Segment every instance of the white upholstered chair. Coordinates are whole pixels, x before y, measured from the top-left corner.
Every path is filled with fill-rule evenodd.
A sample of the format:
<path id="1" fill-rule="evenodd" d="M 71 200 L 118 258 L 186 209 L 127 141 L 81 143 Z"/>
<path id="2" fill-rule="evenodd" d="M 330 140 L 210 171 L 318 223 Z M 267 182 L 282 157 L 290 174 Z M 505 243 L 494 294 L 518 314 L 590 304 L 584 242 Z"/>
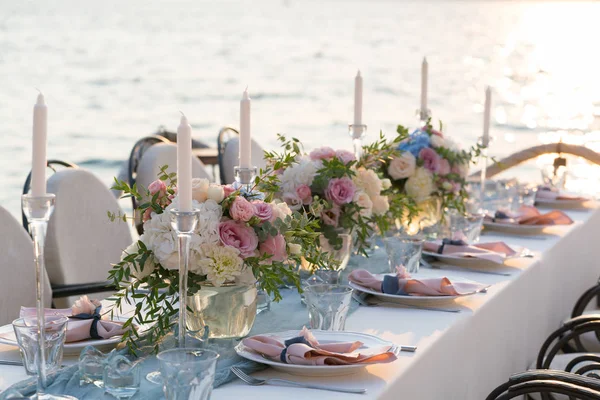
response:
<path id="1" fill-rule="evenodd" d="M 35 268 L 33 258 L 33 246 L 31 238 L 19 222 L 6 210 L 0 206 L 0 253 L 2 257 L 0 264 L 0 272 L 3 276 L 0 280 L 0 290 L 2 297 L 0 304 L 0 325 L 8 324 L 18 317 L 21 306 L 35 307 L 36 303 Z M 44 295 L 44 302 L 46 307 L 50 307 L 52 294 L 46 274 L 44 284 L 45 288 Z"/>
<path id="2" fill-rule="evenodd" d="M 52 285 L 80 284 L 107 281 L 111 264 L 119 261 L 123 250 L 133 242 L 129 224 L 121 220 L 111 221 L 108 217 L 107 212 L 119 214 L 121 209 L 110 191 L 98 178 L 88 171 L 81 169 L 68 169 L 57 172 L 48 179 L 47 192 L 56 194 L 56 205 L 48 225 L 45 250 L 47 272 Z M 55 300 L 57 306 L 66 306 L 65 301 Z M 103 297 L 97 294 L 97 298 Z"/>
<path id="3" fill-rule="evenodd" d="M 167 173 L 176 172 L 177 168 L 177 146 L 173 143 L 159 143 L 152 146 L 145 151 L 142 156 L 137 167 L 135 182 L 137 183 L 138 188 L 147 188 L 149 184 L 156 180 L 160 171 L 161 166 L 168 165 Z M 193 157 L 192 162 L 192 176 L 195 178 L 205 178 L 210 180 L 211 176 L 206 170 L 204 165 L 197 157 Z"/>
<path id="4" fill-rule="evenodd" d="M 235 136 L 223 144 L 223 151 L 220 160 L 220 164 L 221 176 L 224 181 L 222 184 L 232 184 L 235 180 L 234 171 L 234 167 L 239 164 L 239 137 Z M 251 160 L 253 165 L 260 169 L 266 166 L 264 159 L 264 150 L 258 143 L 252 140 L 251 145 Z"/>

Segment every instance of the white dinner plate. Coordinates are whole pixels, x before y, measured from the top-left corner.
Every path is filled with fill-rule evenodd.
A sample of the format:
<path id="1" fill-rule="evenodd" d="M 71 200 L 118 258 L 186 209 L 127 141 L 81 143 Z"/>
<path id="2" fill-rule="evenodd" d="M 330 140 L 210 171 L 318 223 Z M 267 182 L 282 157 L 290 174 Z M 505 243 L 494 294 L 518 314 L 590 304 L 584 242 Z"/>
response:
<path id="1" fill-rule="evenodd" d="M 366 287 L 364 287 L 353 282 L 349 282 L 349 286 L 359 291 L 375 296 L 383 301 L 416 306 L 436 306 L 451 303 L 456 299 L 473 295 L 479 293 L 475 291 L 475 292 L 462 295 L 448 296 L 422 296 L 400 295 L 395 295 L 378 292 Z M 383 278 L 384 275 L 390 275 L 388 274 L 378 274 L 373 276 Z M 463 279 L 456 279 L 454 280 L 466 282 L 469 280 Z"/>
<path id="2" fill-rule="evenodd" d="M 424 251 L 423 250 L 422 254 L 428 256 L 433 257 L 437 259 L 442 262 L 446 263 L 450 265 L 466 267 L 468 268 L 471 267 L 475 268 L 480 267 L 490 268 L 497 267 L 502 267 L 505 265 L 502 263 L 500 264 L 492 261 L 479 258 L 471 257 L 465 257 L 446 254 L 440 254 L 432 252 Z M 504 260 L 510 259 L 509 257 Z"/>
<path id="3" fill-rule="evenodd" d="M 584 208 L 586 203 L 590 201 L 590 199 L 585 198 L 583 199 L 566 199 L 562 200 L 554 199 L 536 199 L 534 203 L 538 206 L 547 208 L 564 209 L 575 209 Z"/>
<path id="4" fill-rule="evenodd" d="M 240 356 L 249 360 L 268 365 L 277 370 L 294 375 L 307 376 L 339 376 L 353 374 L 365 369 L 369 364 L 333 365 L 301 365 L 287 364 L 264 357 L 260 354 L 250 349 L 241 342 L 235 347 L 236 353 Z M 351 342 L 359 341 L 364 344 L 356 352 L 388 346 L 393 346 L 393 343 L 372 335 L 362 333 L 342 331 L 333 331 L 311 330 L 315 338 L 322 344 L 336 342 Z M 298 336 L 300 330 L 294 330 L 282 332 L 265 334 L 262 336 L 269 336 L 284 340 L 290 339 Z"/>
<path id="5" fill-rule="evenodd" d="M 83 348 L 89 345 L 96 347 L 100 351 L 105 352 L 114 349 L 121 340 L 121 334 L 107 339 L 90 339 L 77 342 L 65 343 L 63 350 L 63 355 L 79 355 Z M 18 346 L 16 338 L 12 324 L 8 324 L 0 327 L 0 343 L 14 346 Z M 115 317 L 114 319 L 119 321 L 126 322 L 126 318 Z"/>
<path id="6" fill-rule="evenodd" d="M 484 221 L 483 226 L 487 229 L 500 232 L 517 234 L 524 235 L 544 234 L 544 229 L 556 226 L 557 225 L 525 225 L 502 223 L 488 221 Z"/>

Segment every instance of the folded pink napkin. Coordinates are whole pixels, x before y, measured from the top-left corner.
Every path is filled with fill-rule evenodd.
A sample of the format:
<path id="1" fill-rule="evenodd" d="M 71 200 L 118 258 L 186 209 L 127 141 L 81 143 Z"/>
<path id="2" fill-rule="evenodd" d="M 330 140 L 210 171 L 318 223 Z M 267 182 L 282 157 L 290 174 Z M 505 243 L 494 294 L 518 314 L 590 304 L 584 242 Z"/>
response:
<path id="1" fill-rule="evenodd" d="M 453 296 L 470 294 L 478 291 L 490 286 L 477 283 L 463 282 L 452 282 L 447 277 L 439 278 L 413 279 L 408 275 L 399 271 L 397 275 L 385 275 L 383 280 L 374 276 L 370 272 L 360 269 L 352 271 L 348 278 L 352 282 L 358 285 L 380 292 L 387 294 L 399 295 L 422 296 Z"/>
<path id="2" fill-rule="evenodd" d="M 500 264 L 503 264 L 506 258 L 515 255 L 515 251 L 503 242 L 496 242 L 482 243 L 474 245 L 468 245 L 459 241 L 441 242 L 443 241 L 437 241 L 433 242 L 424 242 L 423 246 L 423 250 L 429 252 L 447 255 L 452 255 L 457 257 L 472 258 L 476 258 L 485 260 Z"/>
<path id="3" fill-rule="evenodd" d="M 88 339 L 107 339 L 115 336 L 122 335 L 131 328 L 123 328 L 123 322 L 119 322 L 102 319 L 100 312 L 101 306 L 94 306 L 100 302 L 87 300 L 87 296 L 83 296 L 72 308 L 64 309 L 45 309 L 45 316 L 62 316 L 70 318 L 67 325 L 66 342 L 75 342 Z M 37 315 L 36 308 L 21 307 L 20 314 L 20 318 L 35 318 Z"/>
<path id="4" fill-rule="evenodd" d="M 573 194 L 563 193 L 559 191 L 544 189 L 539 189 L 536 194 L 536 199 L 545 200 L 579 200 L 583 201 L 588 199 L 585 197 L 578 196 Z"/>
<path id="5" fill-rule="evenodd" d="M 502 211 L 497 211 L 494 217 L 486 216 L 486 220 L 491 220 L 498 223 L 526 225 L 569 225 L 573 223 L 573 220 L 562 211 L 556 210 L 551 211 L 545 214 L 541 214 L 534 206 L 522 206 L 517 213 L 506 212 Z"/>
<path id="6" fill-rule="evenodd" d="M 360 341 L 352 342 L 343 342 L 320 344 L 308 329 L 304 327 L 297 337 L 285 341 L 271 336 L 259 335 L 250 337 L 243 340 L 243 345 L 273 360 L 289 364 L 304 365 L 341 365 L 386 363 L 394 361 L 396 357 L 394 353 L 390 351 L 391 346 L 384 346 L 376 348 L 371 348 L 366 351 L 356 351 L 364 344 Z"/>

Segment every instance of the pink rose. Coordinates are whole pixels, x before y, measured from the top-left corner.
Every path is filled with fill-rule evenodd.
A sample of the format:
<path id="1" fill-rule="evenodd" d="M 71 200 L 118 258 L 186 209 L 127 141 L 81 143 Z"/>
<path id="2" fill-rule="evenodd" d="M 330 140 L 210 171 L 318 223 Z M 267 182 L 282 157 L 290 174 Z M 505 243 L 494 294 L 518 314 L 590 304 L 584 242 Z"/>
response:
<path id="1" fill-rule="evenodd" d="M 452 191 L 456 194 L 458 194 L 462 188 L 462 187 L 461 183 L 454 181 L 452 183 Z"/>
<path id="2" fill-rule="evenodd" d="M 295 193 L 289 192 L 287 192 L 282 195 L 282 199 L 289 207 L 292 211 L 299 211 L 302 206 L 303 202 L 301 198 Z"/>
<path id="3" fill-rule="evenodd" d="M 252 202 L 252 204 L 254 208 L 254 212 L 257 217 L 262 221 L 268 221 L 272 218 L 273 214 L 273 210 L 271 205 L 262 201 L 258 200 Z"/>
<path id="4" fill-rule="evenodd" d="M 447 159 L 441 158 L 439 165 L 438 173 L 443 176 L 449 174 L 450 172 L 450 165 Z"/>
<path id="5" fill-rule="evenodd" d="M 329 159 L 333 158 L 336 154 L 336 153 L 332 148 L 325 146 L 324 147 L 318 148 L 313 150 L 309 155 L 310 159 L 314 161 L 316 160 Z"/>
<path id="6" fill-rule="evenodd" d="M 279 234 L 275 236 L 269 236 L 264 242 L 260 244 L 259 250 L 262 255 L 266 254 L 271 256 L 269 260 L 275 261 L 282 262 L 287 260 L 286 241 L 282 234 Z"/>
<path id="7" fill-rule="evenodd" d="M 323 222 L 325 224 L 337 227 L 339 220 L 339 218 L 341 211 L 339 207 L 334 205 L 334 207 L 330 209 L 325 209 L 321 211 L 321 215 L 320 215 Z"/>
<path id="8" fill-rule="evenodd" d="M 145 222 L 151 219 L 152 208 L 147 208 L 144 212 L 142 217 L 142 221 Z"/>
<path id="9" fill-rule="evenodd" d="M 231 185 L 224 185 L 223 187 L 224 193 L 224 197 L 226 198 L 236 191 Z"/>
<path id="10" fill-rule="evenodd" d="M 155 180 L 155 181 L 151 183 L 148 187 L 148 191 L 153 195 L 160 192 L 162 194 L 166 194 L 167 190 L 167 187 L 164 181 L 160 180 Z"/>
<path id="11" fill-rule="evenodd" d="M 337 178 L 331 179 L 325 192 L 326 199 L 332 201 L 334 204 L 341 205 L 351 202 L 355 194 L 356 188 L 354 184 L 351 179 L 347 177 Z"/>
<path id="12" fill-rule="evenodd" d="M 440 162 L 441 158 L 433 149 L 429 148 L 423 148 L 419 153 L 419 157 L 424 161 L 424 167 L 433 173 L 437 173 L 440 168 Z"/>
<path id="13" fill-rule="evenodd" d="M 297 196 L 301 199 L 303 204 L 308 205 L 312 203 L 312 192 L 309 186 L 305 184 L 302 184 L 296 188 L 296 192 Z"/>
<path id="14" fill-rule="evenodd" d="M 242 257 L 244 258 L 253 256 L 258 244 L 258 237 L 253 229 L 242 223 L 230 220 L 219 223 L 219 234 L 221 242 L 225 245 L 233 247 L 239 250 Z"/>
<path id="15" fill-rule="evenodd" d="M 339 158 L 344 164 L 348 164 L 349 163 L 356 160 L 355 154 L 351 152 L 346 150 L 337 150 L 335 154 L 337 158 Z"/>
<path id="16" fill-rule="evenodd" d="M 93 299 L 89 299 L 87 295 L 84 295 L 77 300 L 72 307 L 72 315 L 85 314 L 93 314 L 97 307 L 101 306 L 100 301 Z"/>
<path id="17" fill-rule="evenodd" d="M 233 202 L 230 208 L 229 213 L 232 219 L 239 221 L 248 222 L 255 214 L 253 205 L 244 198 L 245 197 L 237 196 Z"/>

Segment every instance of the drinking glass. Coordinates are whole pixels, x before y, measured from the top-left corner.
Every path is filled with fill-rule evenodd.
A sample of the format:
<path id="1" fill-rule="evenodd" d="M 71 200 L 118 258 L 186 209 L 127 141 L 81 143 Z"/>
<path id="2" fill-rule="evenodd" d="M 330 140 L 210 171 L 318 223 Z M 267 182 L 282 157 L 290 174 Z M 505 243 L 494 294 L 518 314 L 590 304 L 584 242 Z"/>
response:
<path id="1" fill-rule="evenodd" d="M 163 381 L 163 390 L 167 400 L 208 400 L 212 392 L 218 354 L 210 350 L 203 350 L 188 348 L 179 348 L 160 352 L 157 357 L 160 364 L 160 371 Z"/>
<path id="2" fill-rule="evenodd" d="M 80 354 L 79 361 L 79 367 L 80 385 L 84 385 L 90 383 L 99 387 L 103 387 L 103 373 L 107 358 L 107 355 L 106 355 L 92 346 L 86 346 Z"/>
<path id="3" fill-rule="evenodd" d="M 463 240 L 470 244 L 479 242 L 484 216 L 483 214 L 469 213 L 464 214 L 457 212 L 449 214 L 450 230 L 450 238 L 454 240 Z"/>
<path id="4" fill-rule="evenodd" d="M 138 363 L 133 363 L 124 356 L 117 355 L 107 360 L 103 373 L 104 388 L 106 392 L 119 399 L 127 399 L 133 396 L 140 388 L 140 368 Z"/>
<path id="5" fill-rule="evenodd" d="M 352 288 L 345 285 L 318 284 L 309 286 L 305 290 L 305 298 L 309 314 L 310 323 L 311 329 L 316 329 L 332 331 L 339 331 L 344 329 L 347 316 L 351 302 Z"/>
<path id="6" fill-rule="evenodd" d="M 534 206 L 537 190 L 538 189 L 534 186 L 522 184 L 519 184 L 518 189 L 518 196 L 517 201 L 516 212 L 522 206 Z"/>
<path id="7" fill-rule="evenodd" d="M 18 344 L 26 371 L 28 375 L 37 375 L 39 348 L 37 318 L 31 317 L 15 319 L 12 324 L 14 329 Z M 62 363 L 63 353 L 63 347 L 66 337 L 66 330 L 68 318 L 61 316 L 45 316 L 45 352 L 45 365 L 47 373 L 51 373 L 59 369 Z"/>
<path id="8" fill-rule="evenodd" d="M 384 237 L 384 242 L 388 258 L 390 273 L 396 273 L 396 267 L 403 266 L 405 267 L 408 273 L 417 273 L 419 269 L 424 239 L 416 237 L 397 235 Z"/>

